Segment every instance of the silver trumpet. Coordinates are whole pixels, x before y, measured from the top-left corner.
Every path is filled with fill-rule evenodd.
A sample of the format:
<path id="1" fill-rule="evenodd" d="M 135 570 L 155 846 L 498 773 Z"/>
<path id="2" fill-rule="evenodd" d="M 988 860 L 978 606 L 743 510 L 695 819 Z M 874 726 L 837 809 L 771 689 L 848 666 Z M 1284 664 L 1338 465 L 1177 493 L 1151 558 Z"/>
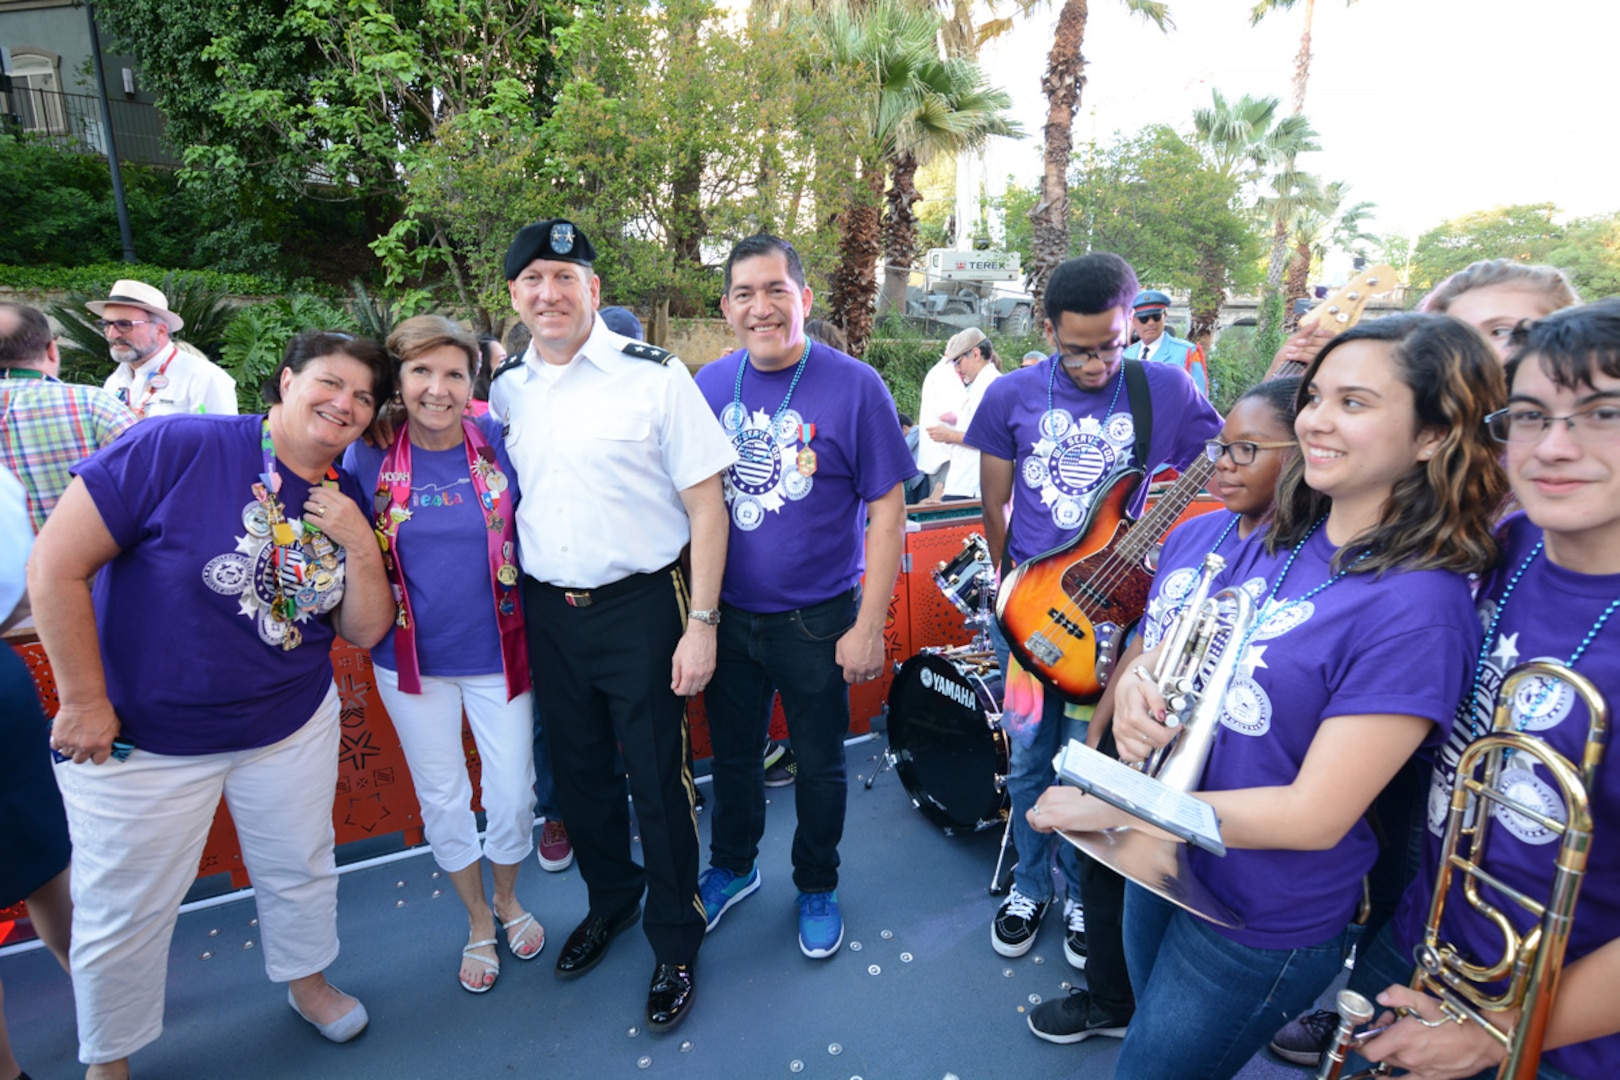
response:
<path id="1" fill-rule="evenodd" d="M 1227 588 L 1211 596 L 1212 582 L 1226 564 L 1219 555 L 1207 555 L 1201 577 L 1161 643 L 1152 677 L 1167 703 L 1167 726 L 1177 729 L 1177 736 L 1140 765 L 1140 770 L 1172 792 L 1189 793 L 1198 790 L 1219 727 L 1224 698 L 1236 674 L 1241 653 L 1257 617 L 1252 599 L 1240 589 Z M 1219 925 L 1236 928 L 1244 921 L 1196 880 L 1188 861 L 1187 846 L 1129 826 L 1089 833 L 1060 833 L 1095 860 L 1191 913 Z"/>

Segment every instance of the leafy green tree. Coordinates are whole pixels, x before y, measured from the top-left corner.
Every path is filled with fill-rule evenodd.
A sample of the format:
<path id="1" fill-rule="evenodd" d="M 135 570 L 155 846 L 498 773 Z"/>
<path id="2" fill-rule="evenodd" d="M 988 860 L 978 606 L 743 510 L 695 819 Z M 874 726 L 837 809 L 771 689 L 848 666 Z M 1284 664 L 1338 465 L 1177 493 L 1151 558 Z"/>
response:
<path id="1" fill-rule="evenodd" d="M 1580 292 L 1589 300 L 1620 295 L 1620 212 L 1575 220 L 1565 227 L 1563 238 L 1550 247 L 1543 260 L 1568 272 Z"/>
<path id="2" fill-rule="evenodd" d="M 1507 258 L 1526 263 L 1542 262 L 1565 235 L 1565 230 L 1553 220 L 1558 210 L 1553 203 L 1515 205 L 1468 213 L 1436 226 L 1420 236 L 1413 250 L 1411 284 L 1414 289 L 1428 290 L 1449 275 L 1473 262 L 1486 259 Z"/>
<path id="3" fill-rule="evenodd" d="M 1348 184 L 1336 180 L 1320 189 L 1319 197 L 1299 208 L 1292 225 L 1293 256 L 1290 261 L 1285 291 L 1285 330 L 1291 332 L 1298 324 L 1297 302 L 1309 298 L 1310 271 L 1332 250 L 1343 250 L 1358 256 L 1365 256 L 1368 245 L 1377 239 L 1365 231 L 1365 224 L 1376 204 L 1364 201 L 1347 204 Z"/>

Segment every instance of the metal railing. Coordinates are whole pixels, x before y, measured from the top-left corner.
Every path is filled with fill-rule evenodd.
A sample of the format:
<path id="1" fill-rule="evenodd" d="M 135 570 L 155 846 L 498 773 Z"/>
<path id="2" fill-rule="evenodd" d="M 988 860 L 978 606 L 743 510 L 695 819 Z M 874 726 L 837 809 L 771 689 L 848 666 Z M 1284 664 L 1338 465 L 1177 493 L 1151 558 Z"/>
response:
<path id="1" fill-rule="evenodd" d="M 14 82 L 9 92 L 0 93 L 0 120 L 11 133 L 29 133 L 65 151 L 106 155 L 106 139 L 98 101 L 94 96 L 39 89 Z M 153 105 L 113 99 L 109 102 L 115 141 L 120 160 L 151 165 L 178 167 L 182 161 L 165 140 L 162 113 Z"/>

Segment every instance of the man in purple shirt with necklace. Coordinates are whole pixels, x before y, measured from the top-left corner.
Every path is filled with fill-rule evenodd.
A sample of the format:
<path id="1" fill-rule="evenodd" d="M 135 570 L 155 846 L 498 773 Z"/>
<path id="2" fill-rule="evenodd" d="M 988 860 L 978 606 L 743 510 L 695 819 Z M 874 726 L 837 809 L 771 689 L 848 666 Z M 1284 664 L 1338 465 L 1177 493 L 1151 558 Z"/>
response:
<path id="1" fill-rule="evenodd" d="M 875 369 L 805 336 L 804 324 L 812 299 L 800 258 L 790 242 L 760 234 L 741 241 L 727 258 L 722 306 L 742 348 L 704 367 L 695 378 L 739 456 L 723 476 L 731 527 L 722 591 L 716 669 L 705 699 L 714 751 L 711 867 L 699 881 L 710 931 L 728 909 L 759 888 L 758 846 L 765 824 L 762 758 L 775 694 L 781 695 L 798 764 L 795 793 L 798 823 L 792 848 L 801 952 L 814 959 L 832 956 L 844 937 L 836 874 L 848 790 L 843 741 L 849 726 L 848 686 L 878 677 L 885 657 L 883 630 L 903 548 L 903 484 L 917 473 L 890 395 Z"/>

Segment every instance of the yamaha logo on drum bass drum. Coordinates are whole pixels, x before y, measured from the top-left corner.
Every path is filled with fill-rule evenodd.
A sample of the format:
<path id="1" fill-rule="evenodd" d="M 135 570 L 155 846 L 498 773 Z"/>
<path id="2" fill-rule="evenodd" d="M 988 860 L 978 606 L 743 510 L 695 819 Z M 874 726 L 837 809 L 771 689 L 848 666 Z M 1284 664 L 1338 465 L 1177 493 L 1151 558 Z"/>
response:
<path id="1" fill-rule="evenodd" d="M 925 668 L 920 672 L 920 680 L 923 686 L 951 700 L 964 708 L 974 708 L 977 704 L 977 695 L 969 686 L 948 679 Z"/>

